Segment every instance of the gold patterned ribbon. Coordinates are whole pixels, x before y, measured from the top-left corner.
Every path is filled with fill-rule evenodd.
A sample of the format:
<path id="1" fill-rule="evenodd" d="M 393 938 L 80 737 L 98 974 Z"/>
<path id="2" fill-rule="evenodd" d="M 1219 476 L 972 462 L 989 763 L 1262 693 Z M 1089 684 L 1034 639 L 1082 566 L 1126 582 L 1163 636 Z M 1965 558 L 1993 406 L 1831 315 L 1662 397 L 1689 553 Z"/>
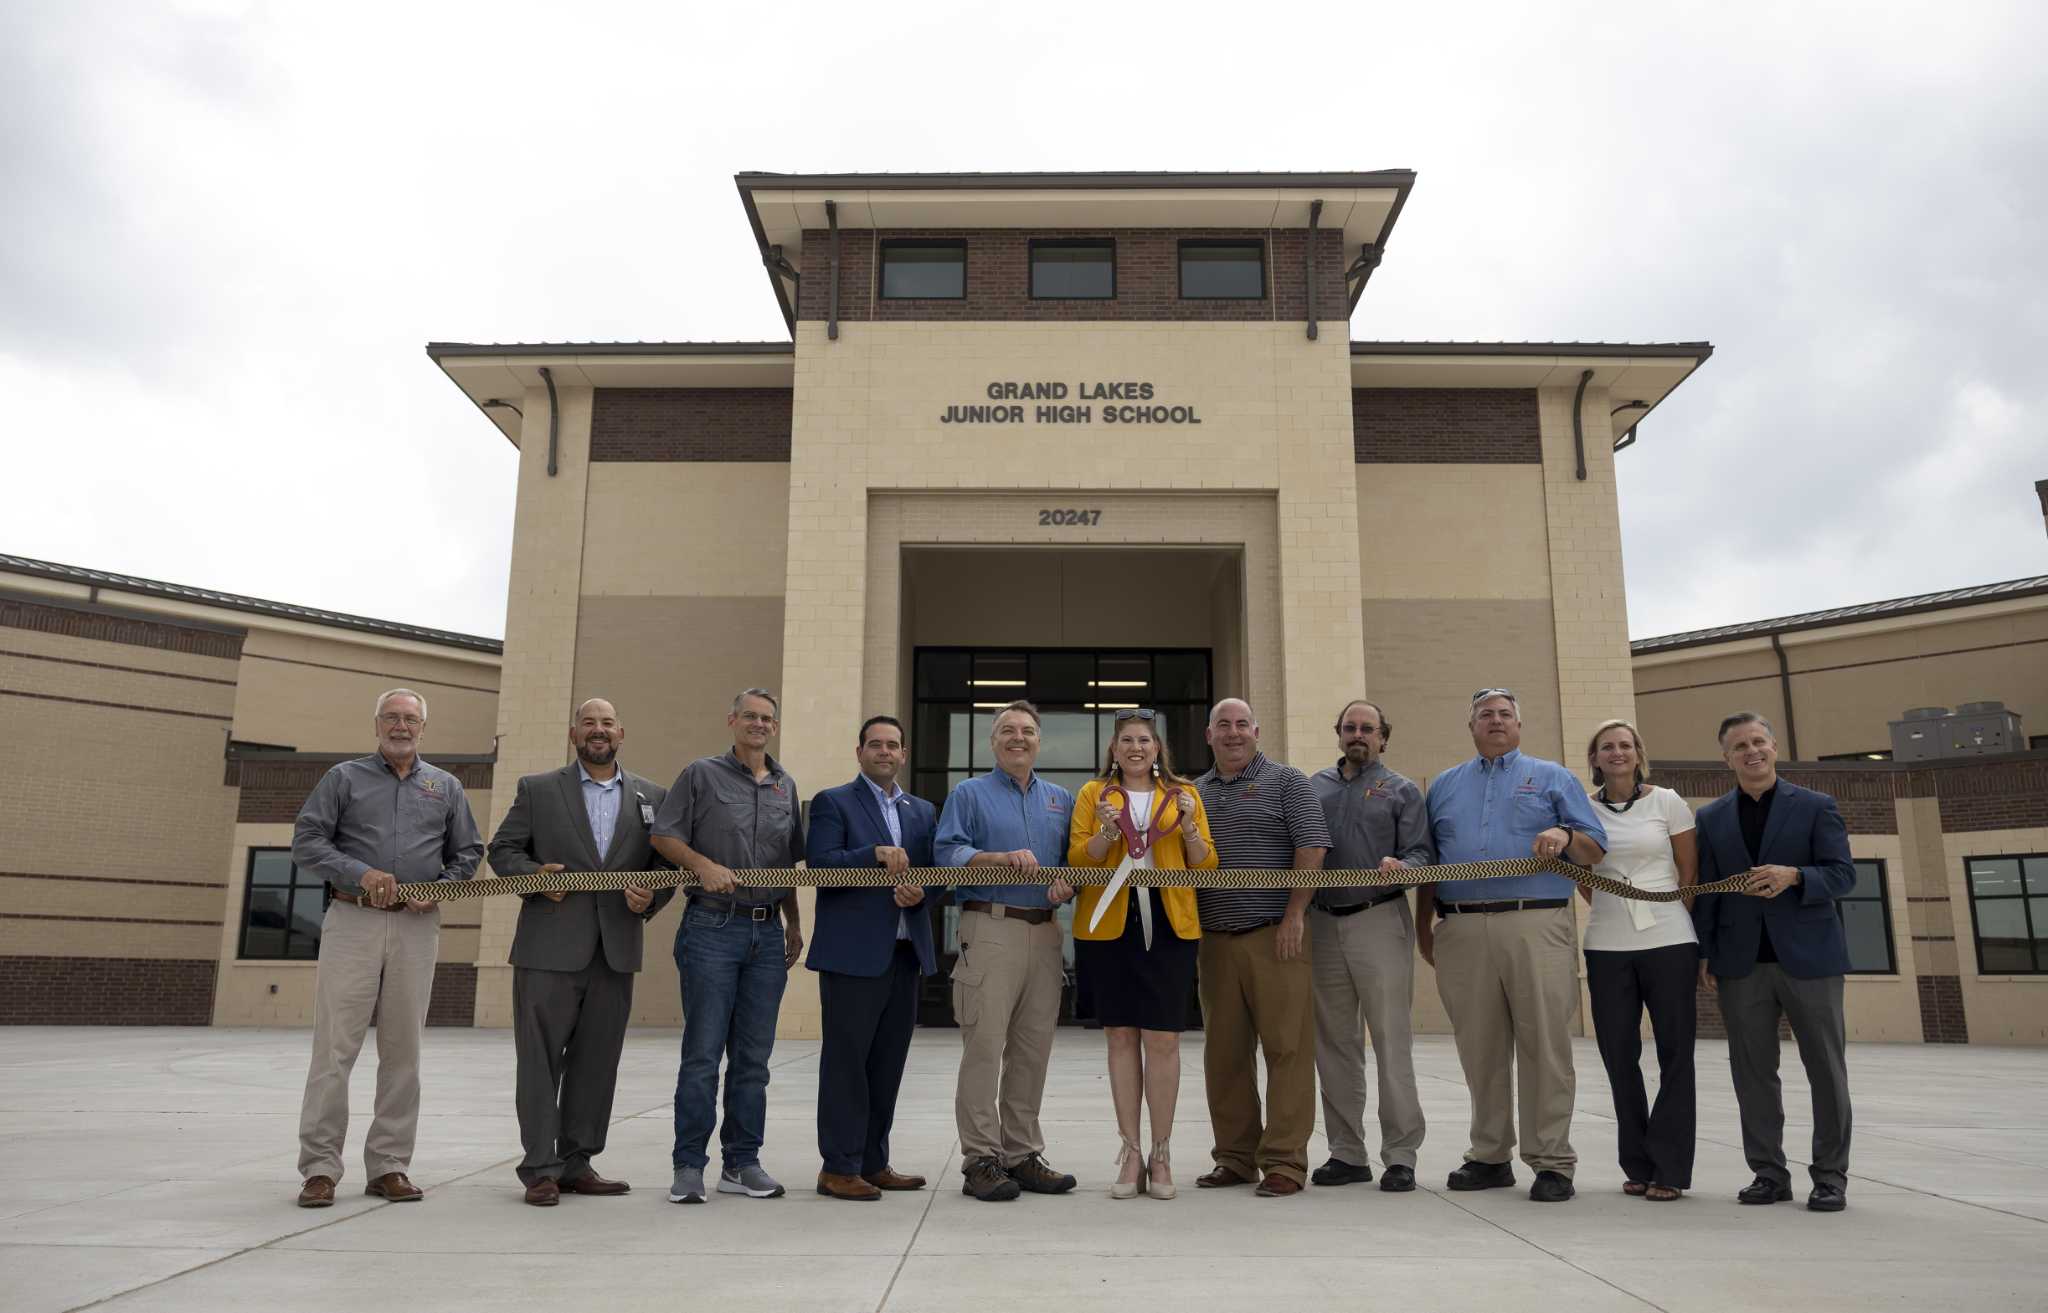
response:
<path id="1" fill-rule="evenodd" d="M 1648 891 L 1554 858 L 1535 857 L 1398 869 L 1394 871 L 1334 869 L 1308 871 L 1285 869 L 1134 869 L 1127 874 L 1132 887 L 1239 889 L 1258 888 L 1405 887 L 1449 881 L 1488 880 L 1543 874 L 1561 875 L 1583 887 L 1637 902 L 1673 902 L 1696 895 L 1746 892 L 1747 873 L 1681 890 Z M 1111 867 L 1040 867 L 1033 871 L 987 867 L 911 868 L 895 875 L 879 867 L 854 868 L 779 868 L 735 870 L 741 884 L 764 888 L 887 888 L 902 884 L 941 888 L 975 880 L 1046 885 L 1059 878 L 1074 886 L 1107 885 L 1116 873 Z M 397 897 L 438 902 L 550 892 L 605 892 L 632 887 L 697 889 L 697 876 L 677 869 L 643 871 L 560 872 L 399 884 Z"/>

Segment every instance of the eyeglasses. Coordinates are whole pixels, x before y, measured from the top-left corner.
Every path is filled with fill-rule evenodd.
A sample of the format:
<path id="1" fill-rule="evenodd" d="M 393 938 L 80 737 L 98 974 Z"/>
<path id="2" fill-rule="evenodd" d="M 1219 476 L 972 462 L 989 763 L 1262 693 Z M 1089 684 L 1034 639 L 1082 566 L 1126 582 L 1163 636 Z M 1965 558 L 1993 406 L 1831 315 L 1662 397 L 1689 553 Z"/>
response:
<path id="1" fill-rule="evenodd" d="M 1157 714 L 1155 710 L 1150 708 L 1128 708 L 1119 710 L 1114 717 L 1114 722 L 1119 724 L 1127 720 L 1134 719 L 1150 722 L 1154 720 Z"/>
<path id="2" fill-rule="evenodd" d="M 1506 697 L 1512 701 L 1516 700 L 1516 696 L 1511 689 L 1495 687 L 1478 690 L 1472 695 L 1471 702 L 1475 705 L 1489 698 L 1496 697 Z"/>
<path id="3" fill-rule="evenodd" d="M 424 725 L 424 719 L 414 715 L 394 713 L 380 713 L 376 719 L 381 724 L 418 729 Z"/>

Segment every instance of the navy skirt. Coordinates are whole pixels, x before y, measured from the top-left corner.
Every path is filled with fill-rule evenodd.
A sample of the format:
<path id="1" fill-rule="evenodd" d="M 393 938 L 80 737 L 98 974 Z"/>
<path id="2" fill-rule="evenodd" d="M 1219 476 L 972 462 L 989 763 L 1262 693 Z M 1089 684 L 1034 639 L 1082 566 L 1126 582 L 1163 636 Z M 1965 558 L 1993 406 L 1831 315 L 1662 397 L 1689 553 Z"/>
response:
<path id="1" fill-rule="evenodd" d="M 1124 931 L 1117 940 L 1074 940 L 1077 984 L 1076 1016 L 1095 1020 L 1105 1027 L 1126 1027 L 1175 1032 L 1187 1029 L 1196 968 L 1198 940 L 1179 938 L 1168 919 L 1157 888 L 1134 891 L 1152 902 L 1153 940 L 1150 950 L 1144 946 L 1141 920 L 1134 906 L 1127 905 Z"/>

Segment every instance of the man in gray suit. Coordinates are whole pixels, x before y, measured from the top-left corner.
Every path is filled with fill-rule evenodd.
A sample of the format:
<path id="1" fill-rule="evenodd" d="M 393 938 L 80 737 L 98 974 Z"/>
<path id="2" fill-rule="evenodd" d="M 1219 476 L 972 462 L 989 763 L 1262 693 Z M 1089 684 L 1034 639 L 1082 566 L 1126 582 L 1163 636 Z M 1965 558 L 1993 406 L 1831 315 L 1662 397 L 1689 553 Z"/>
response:
<path id="1" fill-rule="evenodd" d="M 527 894 L 508 961 L 513 965 L 517 1111 L 525 1157 L 517 1169 L 529 1205 L 553 1206 L 562 1194 L 615 1195 L 627 1193 L 628 1183 L 601 1178 L 589 1163 L 604 1148 L 636 972 L 642 967 L 643 926 L 674 894 L 630 886 L 624 892 Z M 626 731 L 611 703 L 595 697 L 577 707 L 568 734 L 578 760 L 562 769 L 521 778 L 515 800 L 489 845 L 490 865 L 500 876 L 568 870 L 645 870 L 667 865 L 649 847 L 649 826 L 667 791 L 616 764 Z"/>

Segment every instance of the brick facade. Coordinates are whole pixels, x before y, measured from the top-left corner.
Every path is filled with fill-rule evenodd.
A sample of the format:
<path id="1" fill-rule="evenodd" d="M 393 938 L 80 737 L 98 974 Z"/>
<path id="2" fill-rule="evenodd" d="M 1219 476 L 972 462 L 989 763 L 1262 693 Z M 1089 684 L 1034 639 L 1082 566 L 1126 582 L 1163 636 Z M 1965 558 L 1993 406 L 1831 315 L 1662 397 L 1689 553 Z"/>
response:
<path id="1" fill-rule="evenodd" d="M 1374 388 L 1353 390 L 1354 458 L 1357 463 L 1479 464 L 1536 464 L 1543 458 L 1535 389 Z"/>
<path id="2" fill-rule="evenodd" d="M 211 960 L 9 955 L 0 957 L 0 1025 L 210 1025 L 218 964 Z"/>
<path id="3" fill-rule="evenodd" d="M 0 627 L 233 660 L 239 659 L 243 642 L 243 633 L 202 626 L 192 626 L 142 619 L 110 611 L 35 602 L 0 595 Z"/>
<path id="4" fill-rule="evenodd" d="M 594 462 L 788 462 L 790 458 L 792 391 L 786 388 L 708 388 L 704 389 L 606 388 L 594 391 L 590 459 Z"/>
<path id="5" fill-rule="evenodd" d="M 1954 975 L 1922 975 L 1916 977 L 1924 1043 L 1969 1043 L 1968 1029 L 1960 978 Z"/>
<path id="6" fill-rule="evenodd" d="M 427 1020 L 428 1026 L 473 1026 L 477 988 L 477 969 L 476 964 L 442 961 L 436 965 Z"/>
<path id="7" fill-rule="evenodd" d="M 286 758 L 228 760 L 225 784 L 239 788 L 236 819 L 238 823 L 292 823 L 314 787 L 332 766 L 361 754 L 307 754 Z M 491 762 L 440 762 L 428 754 L 425 760 L 452 773 L 466 790 L 490 790 L 495 773 Z"/>
<path id="8" fill-rule="evenodd" d="M 1851 834 L 1892 835 L 1898 834 L 1897 800 L 1933 797 L 1938 801 L 1942 831 L 1949 834 L 2048 826 L 2048 761 L 2032 755 L 1908 764 L 1877 763 L 1852 767 L 1792 765 L 1781 767 L 1780 776 L 1792 783 L 1834 796 Z M 1716 798 L 1735 786 L 1734 773 L 1717 764 L 1685 763 L 1655 768 L 1655 782 L 1694 799 Z"/>
<path id="9" fill-rule="evenodd" d="M 1258 231 L 1142 229 L 1104 230 L 996 230 L 842 230 L 839 316 L 842 321 L 1151 321 L 1246 322 L 1307 319 L 1306 229 Z M 876 296 L 878 244 L 897 238 L 966 242 L 966 296 L 959 300 L 884 300 Z M 1115 242 L 1115 297 L 1097 300 L 1033 299 L 1030 294 L 1030 242 L 1037 238 L 1101 238 Z M 1182 299 L 1179 290 L 1179 242 L 1183 239 L 1242 239 L 1266 245 L 1266 296 L 1245 300 Z M 1325 228 L 1318 233 L 1317 318 L 1323 322 L 1345 320 L 1349 315 L 1342 232 Z M 802 278 L 798 298 L 798 319 L 823 321 L 827 317 L 830 276 L 830 233 L 819 229 L 804 233 Z"/>

